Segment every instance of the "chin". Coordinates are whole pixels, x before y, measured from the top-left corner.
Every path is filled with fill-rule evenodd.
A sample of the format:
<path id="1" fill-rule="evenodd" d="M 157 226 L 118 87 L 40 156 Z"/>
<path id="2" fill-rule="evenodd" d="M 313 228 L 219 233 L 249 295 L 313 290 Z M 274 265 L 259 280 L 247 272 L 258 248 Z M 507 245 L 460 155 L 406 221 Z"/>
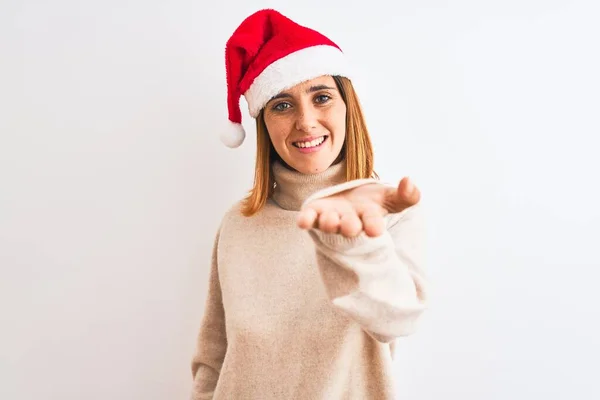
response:
<path id="1" fill-rule="evenodd" d="M 335 159 L 329 160 L 318 160 L 320 161 L 315 160 L 311 162 L 297 163 L 293 168 L 304 174 L 316 174 L 321 173 L 328 169 L 331 166 Z"/>

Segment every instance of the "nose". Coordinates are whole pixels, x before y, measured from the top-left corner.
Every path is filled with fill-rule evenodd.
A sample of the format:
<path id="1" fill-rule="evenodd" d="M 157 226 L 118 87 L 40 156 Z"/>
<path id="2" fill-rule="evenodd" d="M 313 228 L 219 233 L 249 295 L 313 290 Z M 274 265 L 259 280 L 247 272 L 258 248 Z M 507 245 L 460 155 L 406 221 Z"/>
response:
<path id="1" fill-rule="evenodd" d="M 299 109 L 299 112 L 295 124 L 295 128 L 300 131 L 306 132 L 310 132 L 317 127 L 317 111 L 312 107 L 308 106 L 304 106 Z"/>

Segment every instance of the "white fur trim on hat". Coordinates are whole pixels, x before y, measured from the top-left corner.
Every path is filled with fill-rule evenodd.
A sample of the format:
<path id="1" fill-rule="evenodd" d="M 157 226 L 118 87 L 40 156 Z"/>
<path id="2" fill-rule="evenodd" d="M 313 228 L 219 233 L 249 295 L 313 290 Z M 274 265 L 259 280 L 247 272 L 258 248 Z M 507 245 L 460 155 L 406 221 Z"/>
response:
<path id="1" fill-rule="evenodd" d="M 223 144 L 230 148 L 236 148 L 240 146 L 244 141 L 246 134 L 243 126 L 239 123 L 234 123 L 230 121 L 227 129 L 221 133 L 220 138 Z"/>
<path id="2" fill-rule="evenodd" d="M 254 118 L 258 116 L 260 111 L 270 99 L 282 91 L 302 82 L 325 75 L 339 75 L 351 78 L 349 66 L 344 54 L 336 47 L 328 45 L 317 45 L 296 51 L 270 64 L 255 79 L 249 88 L 244 94 L 249 108 L 250 115 Z"/>

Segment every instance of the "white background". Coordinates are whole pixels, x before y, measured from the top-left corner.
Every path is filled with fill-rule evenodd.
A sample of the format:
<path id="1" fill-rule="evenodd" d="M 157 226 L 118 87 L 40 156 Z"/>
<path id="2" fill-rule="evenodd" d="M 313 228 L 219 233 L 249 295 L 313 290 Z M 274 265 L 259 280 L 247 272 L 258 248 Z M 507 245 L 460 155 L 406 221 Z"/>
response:
<path id="1" fill-rule="evenodd" d="M 600 58 L 597 2 L 524 0 L 486 1 L 340 1 L 151 1 L 1 0 L 0 15 L 0 398 L 4 400 L 171 400 L 188 398 L 191 382 L 189 366 L 203 309 L 212 239 L 223 212 L 250 188 L 254 163 L 254 127 L 242 100 L 248 139 L 240 149 L 228 150 L 217 139 L 226 122 L 224 43 L 243 18 L 259 8 L 274 7 L 303 24 L 322 31 L 343 47 L 360 72 L 356 83 L 376 146 L 377 171 L 392 182 L 410 174 L 422 190 L 429 212 L 430 249 L 428 270 L 433 286 L 431 309 L 417 334 L 400 342 L 396 377 L 403 400 L 598 399 L 599 345 L 600 216 L 599 163 Z"/>

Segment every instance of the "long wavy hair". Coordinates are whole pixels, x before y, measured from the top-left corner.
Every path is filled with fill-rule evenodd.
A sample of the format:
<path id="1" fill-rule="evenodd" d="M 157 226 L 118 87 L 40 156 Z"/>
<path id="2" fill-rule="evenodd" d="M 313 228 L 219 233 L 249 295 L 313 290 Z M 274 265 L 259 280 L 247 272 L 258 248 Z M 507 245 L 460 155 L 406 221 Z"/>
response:
<path id="1" fill-rule="evenodd" d="M 346 181 L 367 178 L 378 178 L 374 168 L 374 157 L 371 139 L 366 124 L 363 112 L 357 95 L 350 80 L 344 77 L 334 76 L 334 80 L 347 109 L 346 120 L 346 135 L 344 144 L 336 162 L 346 159 Z M 272 144 L 265 124 L 263 110 L 256 119 L 257 147 L 254 182 L 253 186 L 242 204 L 242 214 L 248 217 L 253 215 L 262 209 L 273 192 L 274 186 L 272 167 L 273 162 L 280 159 Z"/>

